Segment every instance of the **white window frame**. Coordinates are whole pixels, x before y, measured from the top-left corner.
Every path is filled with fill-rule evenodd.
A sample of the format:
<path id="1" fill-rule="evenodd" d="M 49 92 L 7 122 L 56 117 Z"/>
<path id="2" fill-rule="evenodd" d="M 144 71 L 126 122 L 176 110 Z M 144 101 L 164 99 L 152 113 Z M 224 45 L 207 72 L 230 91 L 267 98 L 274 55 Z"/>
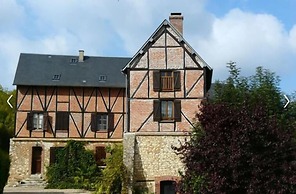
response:
<path id="1" fill-rule="evenodd" d="M 44 114 L 42 113 L 33 113 L 33 129 L 36 130 L 43 130 L 44 128 Z"/>

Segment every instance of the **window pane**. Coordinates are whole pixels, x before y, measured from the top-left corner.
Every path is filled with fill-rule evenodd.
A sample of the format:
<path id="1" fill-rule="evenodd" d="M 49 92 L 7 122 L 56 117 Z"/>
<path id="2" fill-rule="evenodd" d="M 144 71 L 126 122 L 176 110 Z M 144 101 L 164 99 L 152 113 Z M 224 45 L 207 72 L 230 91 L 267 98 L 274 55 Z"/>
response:
<path id="1" fill-rule="evenodd" d="M 161 119 L 164 120 L 170 120 L 174 118 L 173 115 L 173 101 L 162 101 L 161 104 Z"/>
<path id="2" fill-rule="evenodd" d="M 97 117 L 97 124 L 98 130 L 106 130 L 107 128 L 108 121 L 107 118 L 108 120 L 108 115 L 106 114 L 99 114 Z"/>
<path id="3" fill-rule="evenodd" d="M 40 129 L 44 128 L 43 127 L 43 114 L 39 114 L 38 127 Z"/>
<path id="4" fill-rule="evenodd" d="M 33 115 L 33 125 L 34 129 L 37 129 L 38 125 L 38 115 L 39 114 L 35 113 Z"/>
<path id="5" fill-rule="evenodd" d="M 169 119 L 173 118 L 173 102 L 172 101 L 168 101 L 168 118 L 171 118 Z"/>
<path id="6" fill-rule="evenodd" d="M 161 116 L 162 118 L 166 118 L 167 116 L 167 102 L 166 101 L 162 101 L 161 104 Z"/>

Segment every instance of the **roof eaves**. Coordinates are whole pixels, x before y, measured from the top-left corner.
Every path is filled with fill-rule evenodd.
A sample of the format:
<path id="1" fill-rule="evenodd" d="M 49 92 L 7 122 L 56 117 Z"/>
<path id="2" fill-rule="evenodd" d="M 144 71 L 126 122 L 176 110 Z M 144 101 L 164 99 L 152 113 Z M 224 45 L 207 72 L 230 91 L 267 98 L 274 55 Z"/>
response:
<path id="1" fill-rule="evenodd" d="M 190 45 L 183 37 L 183 36 L 169 21 L 165 19 L 154 32 L 143 45 L 139 50 L 132 58 L 122 70 L 123 73 L 126 73 L 126 69 L 130 67 L 133 62 L 135 62 L 139 55 L 142 55 L 144 52 L 144 50 L 148 43 L 153 41 L 154 39 L 154 38 L 160 30 L 163 27 L 168 25 L 178 36 L 181 42 L 183 41 L 188 47 L 192 51 L 191 54 L 196 56 L 198 62 L 200 62 L 203 67 L 206 67 L 210 69 L 208 70 L 212 70 L 212 69 L 201 57 Z"/>
<path id="2" fill-rule="evenodd" d="M 165 19 L 158 27 L 148 39 L 138 51 L 127 64 L 122 70 L 123 73 L 125 73 L 127 68 L 129 68 L 134 61 L 135 61 L 138 56 L 143 54 L 144 52 L 145 47 L 150 43 L 148 42 L 153 42 L 154 38 L 156 35 L 160 30 L 162 28 L 165 26 L 170 25 L 170 23 Z"/>

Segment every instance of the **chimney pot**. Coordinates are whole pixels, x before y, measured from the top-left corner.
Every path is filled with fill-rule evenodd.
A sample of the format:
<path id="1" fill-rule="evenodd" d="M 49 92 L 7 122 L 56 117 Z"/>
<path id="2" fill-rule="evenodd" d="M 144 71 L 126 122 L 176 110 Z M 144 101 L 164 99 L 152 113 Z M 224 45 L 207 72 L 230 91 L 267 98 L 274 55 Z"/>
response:
<path id="1" fill-rule="evenodd" d="M 179 31 L 182 36 L 183 32 L 183 18 L 182 13 L 171 13 L 170 17 L 169 18 L 170 23 Z"/>
<path id="2" fill-rule="evenodd" d="M 78 62 L 84 62 L 84 50 L 79 50 L 79 57 Z"/>

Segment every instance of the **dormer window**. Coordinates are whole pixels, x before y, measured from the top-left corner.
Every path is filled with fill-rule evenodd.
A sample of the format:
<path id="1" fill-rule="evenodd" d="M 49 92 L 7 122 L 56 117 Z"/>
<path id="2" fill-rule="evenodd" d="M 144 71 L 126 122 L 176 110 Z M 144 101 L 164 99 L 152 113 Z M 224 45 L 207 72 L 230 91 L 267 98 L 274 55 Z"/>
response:
<path id="1" fill-rule="evenodd" d="M 71 60 L 70 58 L 70 63 L 77 63 L 78 61 L 78 59 L 76 58 L 72 58 Z"/>
<path id="2" fill-rule="evenodd" d="M 99 75 L 99 82 L 106 82 L 107 80 L 107 76 L 105 75 Z"/>
<path id="3" fill-rule="evenodd" d="M 54 76 L 53 74 L 52 80 L 55 81 L 59 81 L 61 77 L 61 74 L 55 74 Z"/>

